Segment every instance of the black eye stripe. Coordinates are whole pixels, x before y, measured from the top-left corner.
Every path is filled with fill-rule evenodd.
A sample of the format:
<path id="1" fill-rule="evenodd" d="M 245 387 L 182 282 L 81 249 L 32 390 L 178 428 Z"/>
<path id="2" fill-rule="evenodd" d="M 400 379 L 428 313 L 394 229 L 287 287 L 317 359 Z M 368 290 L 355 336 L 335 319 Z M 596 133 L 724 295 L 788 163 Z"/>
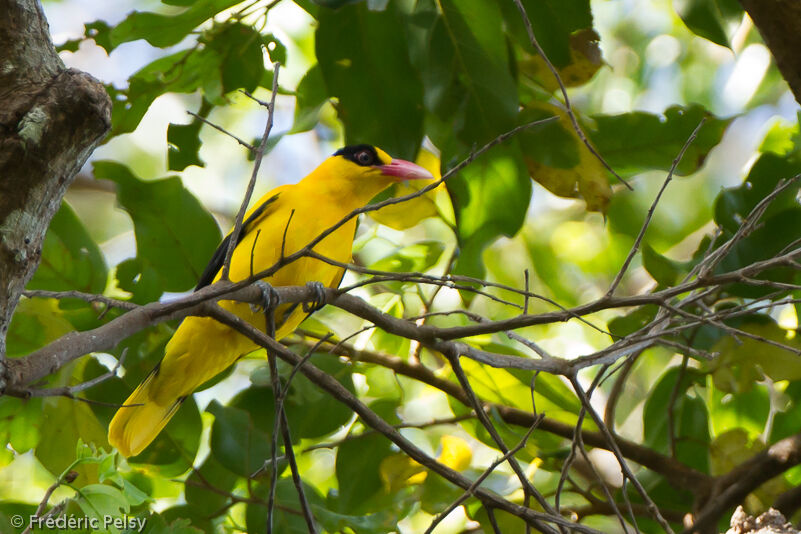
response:
<path id="1" fill-rule="evenodd" d="M 361 166 L 370 166 L 382 163 L 374 147 L 366 144 L 365 144 L 347 146 L 335 152 L 334 156 L 341 156 Z"/>

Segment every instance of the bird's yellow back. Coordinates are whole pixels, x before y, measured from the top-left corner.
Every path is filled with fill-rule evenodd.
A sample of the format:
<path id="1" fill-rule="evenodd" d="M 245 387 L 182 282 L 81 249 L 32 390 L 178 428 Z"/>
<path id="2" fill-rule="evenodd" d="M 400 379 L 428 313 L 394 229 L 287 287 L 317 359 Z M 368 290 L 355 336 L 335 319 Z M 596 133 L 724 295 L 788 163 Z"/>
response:
<path id="1" fill-rule="evenodd" d="M 343 157 L 339 151 L 297 184 L 281 186 L 264 195 L 246 215 L 242 235 L 232 255 L 230 280 L 240 281 L 273 266 L 283 255 L 287 256 L 300 250 L 355 209 L 365 205 L 377 194 L 408 172 L 416 178 L 425 176 L 425 171 L 407 162 L 394 162 L 385 152 L 373 147 L 359 146 Z M 163 360 L 126 401 L 126 405 L 139 405 L 118 410 L 109 428 L 109 442 L 127 456 L 138 454 L 154 439 L 184 399 L 200 385 L 223 371 L 241 356 L 258 348 L 250 339 L 210 318 L 190 317 L 185 319 L 167 345 Z M 329 287 L 337 287 L 343 275 L 342 269 L 317 259 L 303 257 L 283 267 L 265 281 L 275 286 L 295 286 L 318 281 Z M 354 217 L 314 246 L 315 252 L 339 262 L 349 263 L 356 224 Z M 281 305 L 275 312 L 277 340 L 293 331 L 306 316 L 300 306 Z M 265 328 L 265 315 L 253 311 L 248 303 L 221 300 L 220 305 L 259 328 Z M 222 244 L 209 270 L 218 279 L 226 242 Z M 365 154 L 374 160 L 368 164 Z"/>

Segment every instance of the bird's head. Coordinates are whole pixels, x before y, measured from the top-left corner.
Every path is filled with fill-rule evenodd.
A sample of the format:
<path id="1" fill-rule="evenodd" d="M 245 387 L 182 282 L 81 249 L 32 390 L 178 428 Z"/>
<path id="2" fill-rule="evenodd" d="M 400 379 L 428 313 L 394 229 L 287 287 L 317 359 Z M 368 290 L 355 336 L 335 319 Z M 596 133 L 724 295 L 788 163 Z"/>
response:
<path id="1" fill-rule="evenodd" d="M 305 179 L 314 183 L 315 191 L 336 199 L 342 206 L 359 207 L 368 203 L 371 199 L 394 183 L 410 180 L 435 178 L 430 172 L 415 163 L 391 157 L 384 151 L 372 145 L 362 144 L 347 146 L 338 150 Z"/>
<path id="2" fill-rule="evenodd" d="M 370 145 L 362 144 L 346 146 L 335 152 L 334 157 L 342 160 L 341 164 L 348 168 L 350 172 L 367 178 L 372 177 L 384 177 L 389 183 L 409 180 L 424 179 L 433 179 L 433 175 L 429 171 L 414 163 L 400 159 L 391 157 L 381 149 Z"/>

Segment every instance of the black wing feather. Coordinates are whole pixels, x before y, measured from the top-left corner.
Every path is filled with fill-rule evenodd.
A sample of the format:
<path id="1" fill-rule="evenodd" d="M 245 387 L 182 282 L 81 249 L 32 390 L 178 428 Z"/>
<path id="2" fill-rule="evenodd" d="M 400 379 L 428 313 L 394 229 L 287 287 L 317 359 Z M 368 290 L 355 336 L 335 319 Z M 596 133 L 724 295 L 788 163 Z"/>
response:
<path id="1" fill-rule="evenodd" d="M 196 291 L 212 283 L 215 277 L 222 267 L 231 238 L 231 234 L 228 234 L 223 240 L 215 251 L 211 259 L 201 275 L 195 290 Z M 244 221 L 242 229 L 238 237 L 236 245 L 238 245 L 249 231 L 251 224 L 265 213 L 266 209 L 278 199 L 279 193 L 268 199 L 263 203 Z"/>

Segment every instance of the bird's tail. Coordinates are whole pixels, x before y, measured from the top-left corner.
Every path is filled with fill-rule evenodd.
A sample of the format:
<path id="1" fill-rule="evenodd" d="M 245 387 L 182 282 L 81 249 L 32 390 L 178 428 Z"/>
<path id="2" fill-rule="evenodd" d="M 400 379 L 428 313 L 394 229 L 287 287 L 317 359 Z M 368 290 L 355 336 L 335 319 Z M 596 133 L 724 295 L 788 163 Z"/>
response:
<path id="1" fill-rule="evenodd" d="M 186 398 L 186 396 L 177 397 L 166 402 L 156 402 L 153 393 L 154 378 L 158 375 L 158 365 L 126 400 L 123 406 L 118 409 L 109 426 L 108 440 L 111 445 L 115 447 L 126 457 L 137 455 L 152 442 L 168 422 Z"/>

